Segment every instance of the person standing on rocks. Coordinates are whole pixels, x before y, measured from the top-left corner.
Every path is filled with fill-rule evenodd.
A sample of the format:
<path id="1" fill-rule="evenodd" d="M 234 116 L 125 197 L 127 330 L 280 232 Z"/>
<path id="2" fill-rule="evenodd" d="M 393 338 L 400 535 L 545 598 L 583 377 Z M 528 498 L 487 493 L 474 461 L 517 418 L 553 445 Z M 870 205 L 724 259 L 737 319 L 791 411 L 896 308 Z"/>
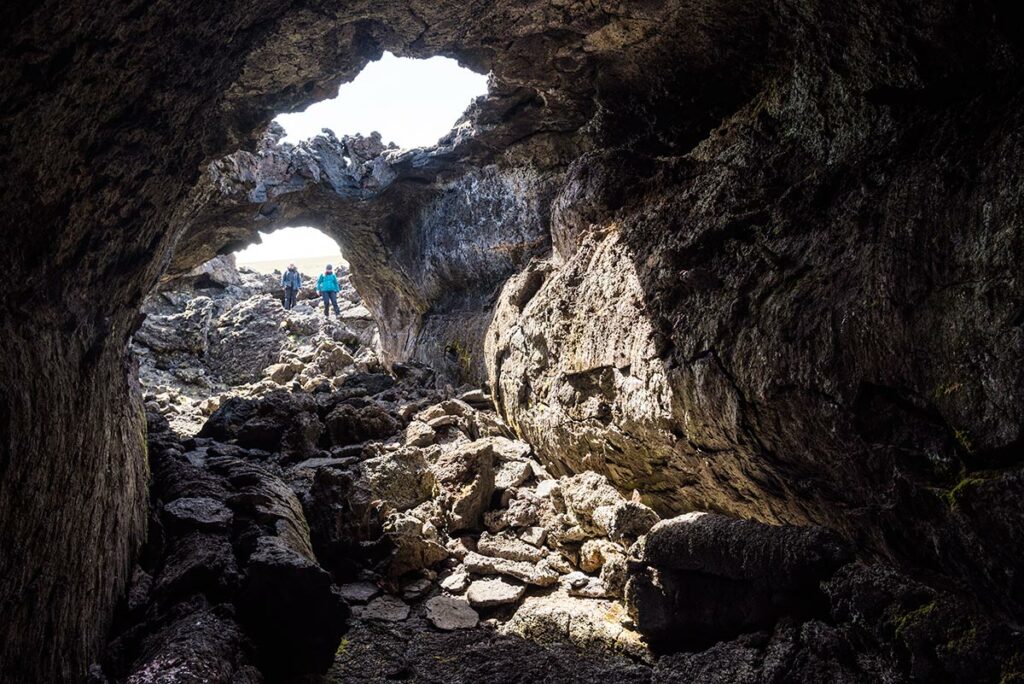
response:
<path id="1" fill-rule="evenodd" d="M 325 268 L 325 272 L 319 276 L 317 283 L 317 290 L 323 298 L 325 319 L 329 316 L 330 307 L 332 306 L 336 315 L 340 317 L 340 310 L 337 301 L 337 294 L 340 289 L 339 283 L 331 264 L 327 264 Z"/>
<path id="2" fill-rule="evenodd" d="M 284 289 L 284 309 L 289 310 L 295 306 L 298 292 L 301 288 L 301 277 L 295 264 L 291 263 L 283 274 L 281 283 Z"/>

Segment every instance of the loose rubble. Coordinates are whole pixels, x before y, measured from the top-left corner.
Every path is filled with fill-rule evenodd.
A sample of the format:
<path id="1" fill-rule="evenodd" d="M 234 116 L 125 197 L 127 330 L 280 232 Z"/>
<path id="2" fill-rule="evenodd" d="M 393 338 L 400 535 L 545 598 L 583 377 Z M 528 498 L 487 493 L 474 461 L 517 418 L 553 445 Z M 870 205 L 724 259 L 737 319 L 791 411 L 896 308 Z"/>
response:
<path id="1" fill-rule="evenodd" d="M 282 387 L 310 390 L 334 387 L 350 374 L 379 369 L 376 326 L 351 283 L 348 272 L 339 268 L 341 316 L 325 318 L 311 278 L 304 276 L 296 307 L 287 312 L 283 307 L 279 274 L 261 274 L 244 267 L 236 267 L 233 254 L 214 258 L 183 277 L 164 284 L 146 300 L 141 310 L 145 317 L 132 342 L 147 409 L 163 415 L 174 430 L 185 435 L 194 434 L 229 396 L 258 397 Z"/>
<path id="2" fill-rule="evenodd" d="M 461 634 L 499 643 L 540 644 L 547 650 L 570 646 L 643 677 L 679 671 L 698 682 L 715 659 L 765 663 L 766 644 L 782 644 L 791 680 L 833 678 L 845 681 L 889 679 L 907 663 L 897 642 L 914 629 L 930 644 L 954 628 L 976 636 L 956 642 L 967 662 L 987 658 L 981 636 L 996 629 L 972 603 L 881 567 L 857 563 L 850 545 L 824 528 L 776 526 L 699 511 L 664 520 L 634 492 L 622 492 L 594 470 L 553 478 L 527 443 L 517 439 L 481 389 L 437 387 L 430 369 L 407 364 L 382 372 L 370 350 L 330 340 L 335 328 L 318 324 L 270 363 L 260 380 L 199 403 L 209 414 L 198 430 L 165 400 L 147 403 L 153 505 L 150 540 L 134 574 L 126 611 L 101 669 L 112 680 L 161 681 L 195 671 L 193 653 L 216 650 L 217 676 L 244 682 L 330 671 L 335 681 L 353 681 L 372 667 L 346 655 L 345 632 L 397 648 L 412 638 L 437 648 Z M 193 352 L 210 335 L 191 323 L 225 319 L 196 294 L 174 313 Z M 199 367 L 170 335 L 161 338 L 151 327 L 147 354 L 182 353 L 177 369 Z M 916 653 L 910 669 L 923 677 L 955 667 L 936 655 Z M 827 649 L 865 648 L 865 638 L 876 658 L 850 666 Z M 756 681 L 767 665 L 755 666 L 736 681 Z M 243 287 L 251 275 L 242 270 L 226 288 Z M 297 314 L 287 325 L 299 329 L 305 319 Z M 1013 640 L 999 633 L 999 648 Z"/>

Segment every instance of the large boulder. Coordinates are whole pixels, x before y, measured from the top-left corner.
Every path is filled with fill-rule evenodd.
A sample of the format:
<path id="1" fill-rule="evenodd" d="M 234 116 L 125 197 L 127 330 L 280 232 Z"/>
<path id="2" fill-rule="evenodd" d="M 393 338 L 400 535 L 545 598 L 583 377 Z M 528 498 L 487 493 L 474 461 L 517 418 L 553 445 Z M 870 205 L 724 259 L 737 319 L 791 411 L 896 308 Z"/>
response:
<path id="1" fill-rule="evenodd" d="M 198 435 L 224 441 L 234 441 L 243 447 L 273 452 L 282 452 L 294 461 L 314 454 L 324 427 L 318 416 L 315 401 L 307 395 L 278 390 L 257 399 L 232 397 L 223 402 L 202 427 Z"/>
<path id="2" fill-rule="evenodd" d="M 384 409 L 376 403 L 370 403 L 363 406 L 358 406 L 348 403 L 341 403 L 326 418 L 327 430 L 333 445 L 342 446 L 372 439 L 384 439 L 398 432 L 400 427 L 397 421 Z"/>
<path id="3" fill-rule="evenodd" d="M 480 528 L 483 513 L 488 509 L 494 488 L 494 452 L 492 444 L 484 439 L 444 451 L 431 466 L 440 489 L 439 506 L 444 512 L 449 533 Z"/>
<path id="4" fill-rule="evenodd" d="M 625 588 L 625 602 L 637 629 L 653 640 L 677 643 L 698 643 L 772 625 L 782 615 L 808 616 L 824 610 L 824 597 L 818 586 L 851 556 L 849 550 L 834 533 L 819 527 L 774 526 L 707 513 L 692 513 L 658 523 L 630 551 L 629 578 Z"/>

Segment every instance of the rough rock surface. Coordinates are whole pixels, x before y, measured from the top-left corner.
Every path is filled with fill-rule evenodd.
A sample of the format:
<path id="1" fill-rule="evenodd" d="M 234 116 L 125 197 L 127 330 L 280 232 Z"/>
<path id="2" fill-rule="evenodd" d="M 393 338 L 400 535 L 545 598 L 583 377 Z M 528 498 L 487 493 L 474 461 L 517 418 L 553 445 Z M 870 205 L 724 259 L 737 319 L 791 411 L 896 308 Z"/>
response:
<path id="1" fill-rule="evenodd" d="M 0 264 L 8 288 L 0 309 L 0 607 L 0 678 L 20 681 L 77 680 L 98 652 L 146 537 L 147 504 L 144 414 L 128 349 L 144 299 L 163 276 L 222 277 L 195 268 L 271 229 L 300 221 L 319 224 L 341 242 L 367 306 L 378 318 L 387 361 L 425 360 L 448 382 L 489 375 L 493 401 L 552 477 L 593 470 L 664 516 L 707 509 L 762 522 L 828 526 L 870 556 L 959 587 L 1005 625 L 1021 624 L 1021 441 L 1024 410 L 1021 194 L 1021 9 L 1010 1 L 667 0 L 656 2 L 296 2 L 105 4 L 45 0 L 0 8 L 0 130 L 6 238 Z M 272 117 L 326 97 L 385 50 L 416 58 L 445 54 L 493 77 L 490 91 L 434 149 L 390 150 L 379 139 L 327 135 L 291 148 L 264 134 Z M 700 654 L 677 657 L 678 671 L 689 678 L 850 680 L 884 675 L 852 657 L 828 624 L 803 623 L 716 647 L 730 667 L 712 671 Z M 962 675 L 922 653 L 941 623 L 907 618 L 898 659 L 923 679 Z M 525 495 L 497 517 L 506 525 L 563 513 Z M 587 528 L 560 525 L 551 543 L 570 554 Z M 207 308 L 199 303 L 175 322 L 201 332 Z M 322 536 L 324 540 L 367 522 L 359 516 Z M 188 336 L 186 349 L 202 349 L 202 333 Z M 323 474 L 321 493 L 344 482 Z"/>
<path id="2" fill-rule="evenodd" d="M 211 413 L 231 397 L 254 397 L 295 384 L 310 390 L 323 384 L 335 388 L 353 374 L 378 368 L 376 324 L 363 318 L 361 301 L 351 284 L 349 274 L 339 267 L 341 316 L 324 319 L 318 299 L 301 299 L 290 312 L 283 309 L 279 274 L 262 275 L 246 268 L 236 269 L 233 255 L 226 255 L 201 265 L 192 273 L 163 283 L 146 301 L 141 309 L 145 317 L 133 338 L 132 350 L 138 362 L 147 408 L 164 414 L 173 429 L 186 436 L 197 432 Z M 344 430 L 343 420 L 327 421 L 327 429 Z M 256 440 L 266 438 L 254 424 L 250 430 Z M 304 289 L 312 290 L 312 280 L 304 276 Z M 281 420 L 270 430 L 280 432 Z"/>

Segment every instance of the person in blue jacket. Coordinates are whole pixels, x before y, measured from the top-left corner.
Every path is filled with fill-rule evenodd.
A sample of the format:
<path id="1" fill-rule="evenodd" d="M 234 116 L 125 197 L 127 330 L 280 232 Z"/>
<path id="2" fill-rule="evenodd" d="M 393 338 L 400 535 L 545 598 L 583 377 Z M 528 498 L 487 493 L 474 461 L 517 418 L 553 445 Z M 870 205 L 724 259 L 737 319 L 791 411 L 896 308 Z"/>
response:
<path id="1" fill-rule="evenodd" d="M 340 310 L 337 301 L 337 294 L 340 289 L 339 283 L 331 264 L 327 264 L 325 268 L 325 272 L 318 277 L 316 289 L 322 297 L 324 304 L 324 313 L 326 319 L 329 315 L 330 306 L 332 306 L 336 315 L 340 317 Z"/>
<path id="2" fill-rule="evenodd" d="M 297 295 L 301 287 L 301 277 L 296 266 L 293 262 L 288 267 L 283 274 L 281 283 L 284 289 L 284 309 L 289 310 L 295 306 Z"/>

